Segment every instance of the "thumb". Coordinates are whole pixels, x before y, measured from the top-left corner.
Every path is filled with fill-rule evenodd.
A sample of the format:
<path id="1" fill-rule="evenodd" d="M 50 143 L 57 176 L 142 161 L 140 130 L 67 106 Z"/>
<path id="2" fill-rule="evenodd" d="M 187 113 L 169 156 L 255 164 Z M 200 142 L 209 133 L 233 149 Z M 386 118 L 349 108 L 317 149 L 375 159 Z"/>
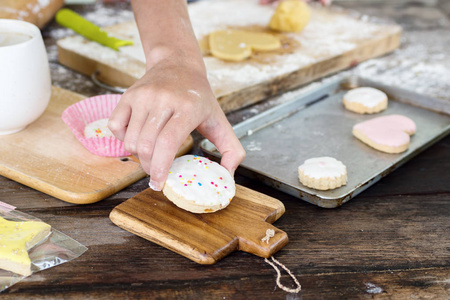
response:
<path id="1" fill-rule="evenodd" d="M 215 121 L 207 121 L 204 123 L 214 123 L 212 124 L 203 124 L 196 129 L 205 137 L 211 141 L 222 155 L 221 164 L 224 167 L 233 175 L 238 166 L 245 159 L 245 151 L 235 134 L 230 124 L 223 113 L 215 118 L 213 117 L 210 119 Z"/>
<path id="2" fill-rule="evenodd" d="M 231 175 L 234 176 L 235 171 L 239 165 L 243 160 L 245 157 L 245 152 L 243 148 L 242 149 L 242 153 L 237 153 L 237 151 L 231 151 L 233 150 L 223 152 L 219 151 L 222 155 L 221 161 L 221 165 L 228 170 Z"/>

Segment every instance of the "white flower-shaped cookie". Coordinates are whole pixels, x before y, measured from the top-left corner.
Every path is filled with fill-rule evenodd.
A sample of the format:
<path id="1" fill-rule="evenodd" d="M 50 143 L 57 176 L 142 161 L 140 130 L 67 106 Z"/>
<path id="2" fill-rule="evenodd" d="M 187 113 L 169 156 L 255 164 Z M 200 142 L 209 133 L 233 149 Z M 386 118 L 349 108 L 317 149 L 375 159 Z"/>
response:
<path id="1" fill-rule="evenodd" d="M 305 161 L 298 169 L 299 179 L 302 184 L 308 187 L 320 190 L 325 190 L 334 189 L 346 184 L 347 182 L 347 175 L 346 166 L 341 162 L 331 157 L 320 157 L 316 158 L 312 158 Z"/>

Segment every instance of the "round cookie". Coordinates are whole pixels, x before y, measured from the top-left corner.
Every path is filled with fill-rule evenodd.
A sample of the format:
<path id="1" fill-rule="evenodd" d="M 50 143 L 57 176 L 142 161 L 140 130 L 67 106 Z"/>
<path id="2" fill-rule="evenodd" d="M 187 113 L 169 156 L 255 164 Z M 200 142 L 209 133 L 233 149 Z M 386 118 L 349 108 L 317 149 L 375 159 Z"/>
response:
<path id="1" fill-rule="evenodd" d="M 235 194 L 235 182 L 229 171 L 217 163 L 212 161 L 207 158 L 195 155 L 185 155 L 175 159 L 170 169 L 163 191 L 164 195 L 177 206 L 188 211 L 195 213 L 210 213 L 225 208 L 231 201 Z"/>
<path id="2" fill-rule="evenodd" d="M 343 103 L 346 109 L 353 112 L 363 114 L 370 114 L 377 113 L 386 109 L 387 108 L 388 100 L 387 95 L 383 92 L 377 89 L 369 87 L 361 87 L 350 90 L 346 93 L 343 98 Z"/>
<path id="3" fill-rule="evenodd" d="M 346 166 L 341 162 L 331 157 L 320 157 L 316 158 L 312 158 L 305 161 L 298 169 L 299 179 L 302 184 L 308 187 L 319 190 L 325 190 L 334 189 L 346 184 L 347 182 L 347 175 Z"/>
<path id="4" fill-rule="evenodd" d="M 100 138 L 105 137 L 105 138 L 114 136 L 107 126 L 108 122 L 108 118 L 103 118 L 105 119 L 100 119 L 90 123 L 85 126 L 84 132 L 84 136 L 87 138 L 91 138 L 98 137 Z"/>

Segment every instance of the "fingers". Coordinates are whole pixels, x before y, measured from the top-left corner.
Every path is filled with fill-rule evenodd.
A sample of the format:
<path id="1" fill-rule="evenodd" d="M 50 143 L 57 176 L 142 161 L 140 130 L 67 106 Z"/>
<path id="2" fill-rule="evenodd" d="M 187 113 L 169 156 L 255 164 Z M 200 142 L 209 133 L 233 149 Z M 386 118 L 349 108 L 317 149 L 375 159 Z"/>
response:
<path id="1" fill-rule="evenodd" d="M 222 111 L 221 111 L 207 121 L 212 123 L 199 127 L 199 131 L 214 144 L 222 155 L 221 164 L 224 167 L 233 175 L 238 166 L 245 159 L 245 151 L 240 142 Z"/>
<path id="2" fill-rule="evenodd" d="M 229 125 L 230 130 L 227 130 L 226 134 L 221 136 L 217 139 L 213 139 L 212 143 L 214 143 L 221 154 L 222 154 L 221 165 L 227 169 L 233 177 L 235 171 L 240 164 L 244 160 L 246 153 L 240 142 L 235 135 L 233 129 Z"/>
<path id="3" fill-rule="evenodd" d="M 150 174 L 150 168 L 155 142 L 161 130 L 170 118 L 172 113 L 170 109 L 163 109 L 162 111 L 156 107 L 150 111 L 141 104 L 132 106 L 128 104 L 127 98 L 122 98 L 109 119 L 108 126 L 112 132 L 116 137 L 124 142 L 125 150 L 138 157 L 145 172 Z M 152 101 L 152 99 L 148 99 L 145 101 Z"/>
<path id="4" fill-rule="evenodd" d="M 161 131 L 157 138 L 152 157 L 150 171 L 150 181 L 149 185 L 153 190 L 158 191 L 162 190 L 163 187 L 168 175 L 170 168 L 178 150 L 181 145 L 194 128 L 192 128 L 188 125 L 181 126 L 179 119 L 175 118 L 171 118 Z"/>
<path id="5" fill-rule="evenodd" d="M 171 116 L 171 111 L 167 109 L 161 112 L 154 115 L 152 114 L 149 115 L 140 133 L 137 143 L 137 154 L 141 163 L 142 167 L 146 173 L 150 174 L 152 158 L 156 141 L 161 131 L 169 120 Z"/>
<path id="6" fill-rule="evenodd" d="M 182 122 L 179 118 L 173 116 L 161 131 L 156 140 L 150 167 L 150 187 L 159 192 L 163 187 L 172 163 L 180 146 L 195 127 Z M 245 151 L 236 136 L 230 124 L 223 113 L 218 106 L 216 112 L 206 121 L 197 128 L 203 135 L 216 145 L 217 148 L 222 155 L 221 165 L 227 169 L 232 175 L 245 157 Z"/>
<path id="7" fill-rule="evenodd" d="M 116 106 L 111 115 L 108 122 L 108 127 L 115 136 L 117 138 L 122 141 L 124 141 L 127 128 L 131 115 L 131 108 L 128 104 L 123 104 L 123 102 L 118 102 L 120 103 Z"/>
<path id="8" fill-rule="evenodd" d="M 222 155 L 221 164 L 224 167 L 229 171 L 232 176 L 234 176 L 235 171 L 240 164 L 244 159 L 246 154 L 245 151 L 239 143 L 240 147 L 236 147 L 233 149 L 228 150 L 224 151 L 223 152 L 219 150 L 219 151 Z"/>
<path id="9" fill-rule="evenodd" d="M 137 147 L 139 138 L 141 134 L 142 129 L 144 126 L 149 116 L 148 112 L 145 110 L 133 110 L 130 120 L 128 124 L 124 140 L 125 151 L 126 150 L 134 155 L 138 155 Z"/>

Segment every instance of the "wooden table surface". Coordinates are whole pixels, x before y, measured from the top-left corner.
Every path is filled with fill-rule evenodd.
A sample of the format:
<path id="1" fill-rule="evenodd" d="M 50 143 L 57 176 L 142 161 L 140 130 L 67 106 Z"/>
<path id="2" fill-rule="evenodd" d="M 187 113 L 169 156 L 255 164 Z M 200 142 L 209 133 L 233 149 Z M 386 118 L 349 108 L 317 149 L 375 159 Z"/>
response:
<path id="1" fill-rule="evenodd" d="M 147 187 L 148 179 L 143 179 L 103 201 L 86 206 L 69 204 L 0 176 L 0 200 L 15 206 L 20 210 L 39 218 L 88 247 L 88 251 L 73 261 L 32 275 L 0 294 L 2 299 L 80 298 L 85 299 L 274 299 L 450 299 L 450 136 L 436 144 L 343 206 L 337 209 L 322 209 L 241 176 L 236 177 L 237 183 L 282 200 L 287 212 L 274 224 L 289 235 L 290 242 L 274 256 L 292 271 L 303 286 L 299 294 L 289 294 L 276 287 L 276 273 L 263 259 L 246 253 L 236 252 L 212 266 L 200 265 L 168 250 L 133 235 L 113 225 L 108 216 L 113 208 Z M 362 11 L 392 16 L 405 27 L 405 33 L 414 36 L 415 32 L 434 34 L 445 32 L 450 36 L 449 4 L 445 1 L 431 1 L 435 5 L 424 5 L 419 2 L 401 5 L 373 4 L 348 4 Z M 89 78 L 74 73 L 57 64 L 54 40 L 69 32 L 53 23 L 44 30 L 54 84 L 88 95 L 106 92 L 93 85 Z M 99 9 L 110 15 L 122 9 L 129 10 L 128 4 L 117 4 L 73 7 L 80 12 L 89 13 Z M 235 123 L 273 105 L 273 100 L 229 115 L 230 122 Z M 287 274 L 282 273 L 282 283 L 289 287 L 295 287 Z"/>

